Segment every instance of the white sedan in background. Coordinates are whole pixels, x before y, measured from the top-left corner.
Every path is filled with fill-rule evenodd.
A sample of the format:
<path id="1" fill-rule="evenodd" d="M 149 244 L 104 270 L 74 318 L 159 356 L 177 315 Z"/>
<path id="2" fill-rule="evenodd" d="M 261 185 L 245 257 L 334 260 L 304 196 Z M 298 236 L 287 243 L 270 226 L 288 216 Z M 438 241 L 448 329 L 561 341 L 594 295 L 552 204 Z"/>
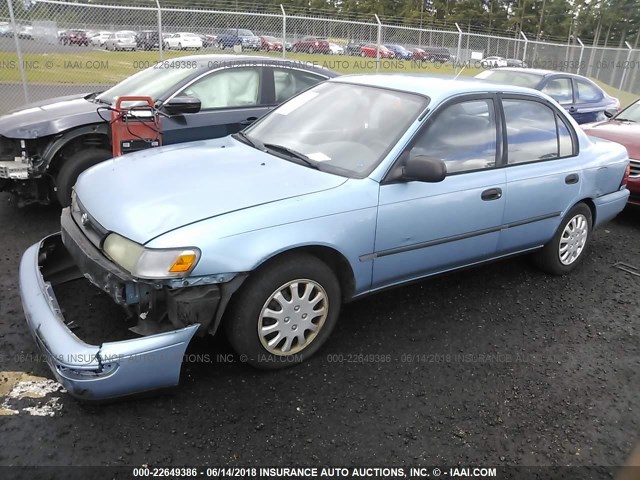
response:
<path id="1" fill-rule="evenodd" d="M 203 47 L 202 40 L 198 35 L 191 33 L 180 32 L 167 36 L 163 41 L 165 49 L 181 49 L 179 50 L 194 49 L 199 50 Z"/>
<path id="2" fill-rule="evenodd" d="M 329 42 L 329 50 L 330 54 L 335 55 L 345 55 L 344 48 L 334 43 Z"/>
<path id="3" fill-rule="evenodd" d="M 508 62 L 503 57 L 495 56 L 491 56 L 485 58 L 481 60 L 481 66 L 485 68 L 489 68 L 506 67 Z"/>
<path id="4" fill-rule="evenodd" d="M 111 50 L 115 51 L 120 50 L 136 50 L 137 45 L 136 42 L 135 35 L 130 32 L 126 31 L 118 31 L 120 32 L 111 33 L 103 43 L 106 50 Z"/>
<path id="5" fill-rule="evenodd" d="M 100 31 L 95 34 L 95 35 L 91 37 L 90 43 L 94 46 L 98 46 L 102 47 L 107 39 L 113 33 L 109 31 Z"/>

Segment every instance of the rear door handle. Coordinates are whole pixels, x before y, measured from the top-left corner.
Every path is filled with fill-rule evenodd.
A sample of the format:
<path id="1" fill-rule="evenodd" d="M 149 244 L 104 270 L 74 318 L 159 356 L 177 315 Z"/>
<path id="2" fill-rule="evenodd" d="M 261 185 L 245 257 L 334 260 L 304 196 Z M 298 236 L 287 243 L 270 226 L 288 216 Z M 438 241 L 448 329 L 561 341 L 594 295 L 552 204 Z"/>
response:
<path id="1" fill-rule="evenodd" d="M 500 199 L 502 196 L 502 190 L 499 188 L 492 188 L 482 192 L 481 197 L 482 201 L 488 201 Z"/>
<path id="2" fill-rule="evenodd" d="M 579 175 L 574 173 L 575 174 L 570 174 L 565 177 L 565 183 L 568 184 L 574 184 L 578 183 L 579 179 Z"/>
<path id="3" fill-rule="evenodd" d="M 251 124 L 257 120 L 257 117 L 248 117 L 248 118 L 240 122 L 240 125 L 247 126 Z"/>

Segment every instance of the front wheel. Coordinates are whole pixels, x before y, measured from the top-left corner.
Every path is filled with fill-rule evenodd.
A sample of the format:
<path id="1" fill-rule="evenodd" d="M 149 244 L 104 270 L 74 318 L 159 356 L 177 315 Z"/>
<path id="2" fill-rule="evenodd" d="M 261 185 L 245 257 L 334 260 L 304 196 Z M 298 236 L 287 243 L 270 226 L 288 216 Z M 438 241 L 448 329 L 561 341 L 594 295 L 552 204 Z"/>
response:
<path id="1" fill-rule="evenodd" d="M 585 203 L 578 203 L 565 216 L 551 241 L 546 244 L 543 248 L 534 254 L 534 260 L 539 267 L 546 272 L 557 275 L 563 275 L 572 271 L 582 262 L 591 237 L 592 225 L 592 215 L 591 210 Z"/>
<path id="2" fill-rule="evenodd" d="M 234 296 L 225 315 L 224 327 L 229 341 L 242 360 L 257 368 L 273 370 L 282 368 L 303 362 L 315 353 L 328 338 L 337 320 L 341 304 L 341 294 L 339 282 L 331 268 L 314 256 L 306 254 L 294 254 L 271 261 L 254 273 Z"/>
<path id="3" fill-rule="evenodd" d="M 103 161 L 113 157 L 112 152 L 106 149 L 90 148 L 85 150 L 81 150 L 65 159 L 63 164 L 56 176 L 56 196 L 59 203 L 63 208 L 70 204 L 72 188 L 75 184 L 80 174 L 89 168 Z"/>

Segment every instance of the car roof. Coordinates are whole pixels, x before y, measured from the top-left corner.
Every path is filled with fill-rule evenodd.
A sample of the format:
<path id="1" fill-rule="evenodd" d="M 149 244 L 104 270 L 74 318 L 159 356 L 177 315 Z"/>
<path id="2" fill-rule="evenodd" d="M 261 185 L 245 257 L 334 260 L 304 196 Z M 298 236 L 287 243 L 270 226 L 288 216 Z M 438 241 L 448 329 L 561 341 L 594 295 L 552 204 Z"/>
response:
<path id="1" fill-rule="evenodd" d="M 330 81 L 334 81 L 386 88 L 424 95 L 437 102 L 455 95 L 471 93 L 501 92 L 531 94 L 540 95 L 539 91 L 523 87 L 490 83 L 476 78 L 457 78 L 450 76 L 441 76 L 418 74 L 357 74 L 341 76 Z"/>
<path id="2" fill-rule="evenodd" d="M 523 72 L 543 77 L 556 74 L 571 77 L 582 78 L 586 78 L 580 75 L 570 73 L 543 69 L 527 68 L 523 70 L 521 67 L 499 67 L 492 70 Z"/>

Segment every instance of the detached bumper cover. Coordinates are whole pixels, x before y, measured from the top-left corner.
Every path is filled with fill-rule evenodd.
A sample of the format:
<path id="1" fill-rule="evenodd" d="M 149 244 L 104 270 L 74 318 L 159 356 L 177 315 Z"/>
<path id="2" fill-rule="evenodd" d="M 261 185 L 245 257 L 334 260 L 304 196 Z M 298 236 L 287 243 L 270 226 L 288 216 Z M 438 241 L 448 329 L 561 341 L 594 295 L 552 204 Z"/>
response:
<path id="1" fill-rule="evenodd" d="M 67 327 L 50 283 L 41 273 L 40 262 L 41 250 L 45 242 L 53 240 L 63 248 L 59 239 L 59 233 L 46 238 L 29 248 L 22 257 L 19 276 L 21 297 L 28 326 L 39 347 L 48 359 L 48 364 L 59 382 L 75 397 L 91 400 L 109 399 L 177 385 L 184 353 L 199 324 L 173 331 L 124 341 L 104 343 L 100 346 L 90 345 L 82 341 Z M 67 252 L 53 251 L 49 248 L 46 255 L 63 255 Z"/>

